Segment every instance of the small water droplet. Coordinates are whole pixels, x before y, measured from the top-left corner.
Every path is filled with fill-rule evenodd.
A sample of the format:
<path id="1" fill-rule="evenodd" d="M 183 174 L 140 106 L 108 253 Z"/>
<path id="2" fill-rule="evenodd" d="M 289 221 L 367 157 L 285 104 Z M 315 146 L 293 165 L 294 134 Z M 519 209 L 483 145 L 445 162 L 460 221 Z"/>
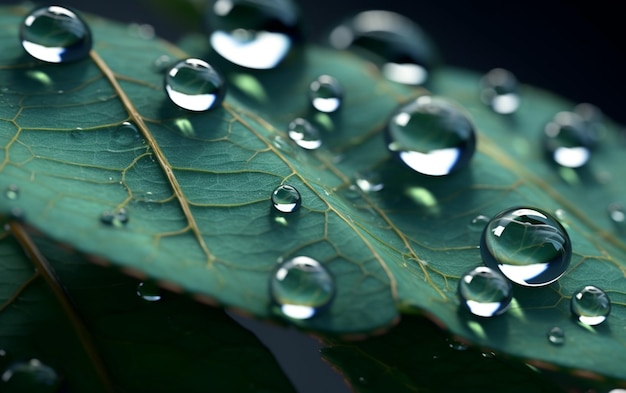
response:
<path id="1" fill-rule="evenodd" d="M 131 35 L 144 39 L 153 39 L 155 36 L 155 30 L 153 26 L 149 24 L 144 24 L 132 23 L 128 25 L 128 30 Z"/>
<path id="2" fill-rule="evenodd" d="M 475 133 L 473 125 L 467 116 L 455 105 L 441 98 L 426 96 L 421 96 L 407 104 L 401 105 L 391 117 L 386 128 L 386 135 L 387 146 L 391 153 L 416 172 L 431 176 L 444 176 L 459 170 L 467 166 L 475 151 Z"/>
<path id="3" fill-rule="evenodd" d="M 374 10 L 359 13 L 333 29 L 330 35 L 330 42 L 333 47 L 340 50 L 349 49 L 365 56 L 377 64 L 386 78 L 394 82 L 411 85 L 420 85 L 426 83 L 430 71 L 437 62 L 437 56 L 430 41 L 417 24 L 402 15 L 393 12 Z"/>
<path id="4" fill-rule="evenodd" d="M 590 151 L 593 143 L 588 131 L 588 127 L 580 116 L 572 112 L 560 112 L 544 127 L 543 142 L 544 148 L 549 158 L 559 165 L 570 168 L 577 168 L 581 167 L 587 163 L 590 157 Z"/>
<path id="5" fill-rule="evenodd" d="M 161 300 L 161 292 L 159 288 L 155 283 L 151 282 L 142 282 L 137 285 L 136 294 L 144 300 L 148 302 L 155 302 Z"/>
<path id="6" fill-rule="evenodd" d="M 548 331 L 547 336 L 548 340 L 551 344 L 558 345 L 563 345 L 565 342 L 565 334 L 564 330 L 559 327 L 553 327 Z"/>
<path id="7" fill-rule="evenodd" d="M 448 344 L 448 347 L 454 350 L 459 351 L 465 351 L 469 348 L 468 345 L 464 344 L 464 343 L 453 338 L 447 338 L 446 340 Z"/>
<path id="8" fill-rule="evenodd" d="M 577 291 L 572 295 L 570 306 L 572 313 L 578 321 L 586 325 L 593 326 L 597 325 L 605 321 L 610 313 L 611 303 L 607 294 L 601 289 L 592 285 L 588 285 Z"/>
<path id="9" fill-rule="evenodd" d="M 171 57 L 169 55 L 163 54 L 158 57 L 154 60 L 152 64 L 152 68 L 155 72 L 159 73 L 163 73 L 165 72 L 172 67 L 172 66 L 176 61 Z"/>
<path id="10" fill-rule="evenodd" d="M 88 56 L 92 46 L 92 37 L 89 27 L 78 14 L 66 8 L 58 6 L 44 6 L 35 9 L 25 17 L 20 29 L 20 39 L 23 47 L 28 54 L 39 60 L 51 63 L 60 63 L 80 60 Z"/>
<path id="11" fill-rule="evenodd" d="M 308 150 L 314 150 L 319 148 L 322 144 L 322 142 L 319 130 L 307 120 L 302 118 L 297 118 L 288 124 L 288 136 L 299 146 Z"/>
<path id="12" fill-rule="evenodd" d="M 273 273 L 270 285 L 270 291 L 273 301 L 280 309 L 282 313 L 289 318 L 301 320 L 310 318 L 321 312 L 330 305 L 335 293 L 335 286 L 333 278 L 323 265 L 314 259 L 306 256 L 298 256 L 280 263 Z"/>
<path id="13" fill-rule="evenodd" d="M 85 131 L 81 127 L 77 127 L 72 131 L 70 133 L 70 137 L 75 140 L 79 140 L 84 138 L 86 135 Z"/>
<path id="14" fill-rule="evenodd" d="M 53 393 L 58 391 L 63 380 L 54 369 L 35 358 L 25 361 L 18 361 L 11 364 L 3 371 L 0 377 L 0 390 L 4 392 L 14 392 Z"/>
<path id="15" fill-rule="evenodd" d="M 470 312 L 474 315 L 481 317 L 492 317 L 504 313 L 511 303 L 513 293 L 511 284 L 499 273 L 488 267 L 480 266 L 473 269 L 462 276 L 458 285 L 458 294 L 462 305 Z"/>
<path id="16" fill-rule="evenodd" d="M 296 188 L 290 185 L 284 184 L 277 187 L 273 192 L 271 196 L 271 200 L 274 208 L 278 211 L 284 213 L 291 213 L 295 212 L 300 208 L 301 204 L 301 198 L 300 194 Z"/>
<path id="17" fill-rule="evenodd" d="M 313 107 L 320 112 L 329 113 L 337 111 L 341 106 L 343 98 L 343 89 L 337 79 L 329 75 L 321 75 L 309 85 L 309 98 Z"/>
<path id="18" fill-rule="evenodd" d="M 113 211 L 106 211 L 101 214 L 100 219 L 101 223 L 111 226 L 117 227 L 121 227 L 127 224 L 129 220 L 129 216 L 127 211 L 123 208 Z"/>
<path id="19" fill-rule="evenodd" d="M 206 19 L 211 45 L 220 56 L 237 65 L 253 69 L 271 69 L 276 67 L 291 51 L 296 43 L 301 40 L 300 25 L 300 13 L 296 3 L 290 0 L 216 0 L 207 8 Z"/>
<path id="20" fill-rule="evenodd" d="M 515 112 L 519 108 L 520 100 L 517 90 L 518 85 L 517 80 L 513 74 L 509 71 L 501 68 L 495 68 L 484 75 L 480 82 L 481 88 L 481 100 L 487 105 L 491 107 L 494 112 L 502 114 L 510 114 Z"/>
<path id="21" fill-rule="evenodd" d="M 169 69 L 164 78 L 164 87 L 167 94 L 171 101 L 178 106 L 184 109 L 192 111 L 205 111 L 213 108 L 219 105 L 223 99 L 226 93 L 226 85 L 223 78 L 213 67 L 203 60 L 192 58 L 188 58 L 177 63 Z"/>
<path id="22" fill-rule="evenodd" d="M 610 218 L 612 222 L 616 224 L 619 227 L 626 227 L 626 208 L 620 203 L 613 203 L 608 206 L 607 210 Z"/>
<path id="23" fill-rule="evenodd" d="M 510 280 L 520 285 L 533 287 L 547 285 L 559 279 L 565 272 L 570 262 L 572 250 L 569 236 L 559 221 L 548 213 L 535 208 L 521 207 L 506 209 L 493 217 L 483 231 L 480 243 L 481 256 L 485 265 L 497 270 Z"/>
<path id="24" fill-rule="evenodd" d="M 18 186 L 14 184 L 11 184 L 6 188 L 5 193 L 5 197 L 10 200 L 16 200 L 19 198 L 20 190 Z"/>
<path id="25" fill-rule="evenodd" d="M 589 103 L 582 103 L 575 106 L 573 112 L 580 116 L 586 125 L 587 131 L 587 135 L 593 148 L 599 141 L 605 129 L 604 119 L 604 115 L 598 107 Z"/>
<path id="26" fill-rule="evenodd" d="M 469 229 L 475 232 L 482 232 L 489 221 L 490 220 L 488 216 L 482 215 L 478 215 L 471 220 L 469 226 L 468 224 Z"/>
<path id="27" fill-rule="evenodd" d="M 112 137 L 115 147 L 127 147 L 132 146 L 141 141 L 141 136 L 136 126 L 132 122 L 125 121 L 119 125 L 113 133 Z"/>
<path id="28" fill-rule="evenodd" d="M 364 192 L 369 193 L 377 192 L 383 190 L 384 186 L 383 180 L 378 172 L 368 171 L 363 172 L 359 172 L 355 174 L 355 182 L 358 187 Z"/>

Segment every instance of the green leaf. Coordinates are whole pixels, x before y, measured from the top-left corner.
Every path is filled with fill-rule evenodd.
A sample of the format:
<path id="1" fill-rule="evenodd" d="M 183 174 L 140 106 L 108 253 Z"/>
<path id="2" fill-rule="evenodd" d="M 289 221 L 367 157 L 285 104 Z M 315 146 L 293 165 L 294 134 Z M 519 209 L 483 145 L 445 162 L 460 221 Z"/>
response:
<path id="1" fill-rule="evenodd" d="M 477 154 L 468 170 L 446 178 L 422 178 L 390 160 L 381 135 L 390 112 L 400 103 L 425 92 L 386 82 L 369 64 L 349 54 L 309 46 L 277 70 L 251 74 L 229 70 L 230 93 L 220 110 L 195 115 L 174 108 L 162 93 L 162 75 L 150 69 L 153 60 L 162 55 L 185 57 L 179 50 L 160 41 L 131 36 L 125 27 L 94 19 L 90 21 L 95 37 L 95 51 L 89 60 L 54 67 L 37 63 L 23 55 L 15 34 L 19 18 L 14 10 L 0 16 L 0 40 L 4 45 L 0 81 L 5 88 L 0 122 L 2 187 L 19 186 L 19 198 L 0 202 L 0 215 L 20 207 L 27 222 L 53 238 L 128 269 L 136 270 L 175 287 L 264 318 L 276 317 L 268 293 L 269 280 L 278 259 L 307 254 L 323 263 L 335 278 L 337 293 L 330 309 L 310 320 L 297 322 L 303 328 L 341 334 L 369 334 L 393 324 L 399 312 L 423 312 L 455 333 L 477 344 L 522 358 L 625 380 L 626 296 L 625 240 L 606 215 L 606 205 L 624 198 L 626 184 L 618 180 L 626 160 L 615 127 L 607 122 L 601 141 L 588 166 L 579 172 L 558 169 L 544 160 L 539 138 L 543 125 L 558 111 L 570 109 L 572 104 L 540 90 L 522 87 L 522 107 L 514 117 L 498 117 L 479 102 L 477 90 L 478 75 L 445 67 L 434 74 L 430 90 L 459 102 L 468 110 L 479 131 Z M 461 273 L 482 263 L 478 247 L 479 233 L 467 227 L 477 214 L 491 215 L 515 205 L 536 206 L 559 214 L 573 241 L 574 255 L 570 271 L 558 282 L 543 288 L 515 288 L 515 303 L 507 314 L 491 320 L 476 320 L 460 311 L 455 289 Z M 305 93 L 310 80 L 322 73 L 332 73 L 346 89 L 345 108 L 333 119 L 322 149 L 308 153 L 289 143 L 284 129 L 295 116 L 310 115 Z M 571 320 L 568 303 L 573 291 L 589 283 L 606 289 L 614 304 L 608 322 L 594 328 L 583 328 Z M 269 195 L 283 181 L 295 186 L 303 196 L 302 210 L 295 218 L 280 221 L 271 213 Z M 386 186 L 378 193 L 363 193 L 353 186 L 355 173 L 372 171 L 382 174 Z M 99 222 L 100 213 L 125 207 L 130 216 L 129 224 L 111 228 Z M 566 330 L 566 345 L 554 347 L 545 336 L 554 325 Z M 137 123 L 143 137 L 121 134 L 118 127 L 125 121 Z M 190 46 L 207 48 L 196 40 Z"/>
<path id="2" fill-rule="evenodd" d="M 53 245 L 45 239 L 38 239 L 38 245 L 45 254 L 55 258 L 50 261 L 72 304 L 69 317 L 44 280 L 45 274 L 36 274 L 33 264 L 19 247 L 16 241 L 5 233 L 0 244 L 0 256 L 2 272 L 0 326 L 0 347 L 6 354 L 0 366 L 6 366 L 8 362 L 35 358 L 52 367 L 66 381 L 69 392 L 99 392 L 103 391 L 146 392 L 264 391 L 289 392 L 293 390 L 272 356 L 251 333 L 241 327 L 222 311 L 199 304 L 184 296 L 162 291 L 159 301 L 144 301 L 137 293 L 139 280 L 121 274 L 115 269 L 107 269 L 91 263 L 75 251 Z M 78 318 L 78 326 L 69 322 Z M 7 388 L 0 380 L 2 391 Z M 87 342 L 78 338 L 86 335 Z"/>

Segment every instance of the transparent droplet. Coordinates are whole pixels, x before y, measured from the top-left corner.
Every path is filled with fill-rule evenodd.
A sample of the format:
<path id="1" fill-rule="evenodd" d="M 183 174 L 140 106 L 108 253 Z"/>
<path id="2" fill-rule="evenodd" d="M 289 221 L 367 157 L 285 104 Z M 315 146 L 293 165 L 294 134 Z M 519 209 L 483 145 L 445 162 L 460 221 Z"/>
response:
<path id="1" fill-rule="evenodd" d="M 58 391 L 63 380 L 54 369 L 35 358 L 29 360 L 15 362 L 9 365 L 2 373 L 0 377 L 0 391 L 5 392 L 21 392 L 44 393 L 54 393 Z"/>
<path id="2" fill-rule="evenodd" d="M 121 123 L 113 133 L 113 144 L 117 147 L 128 147 L 134 145 L 141 140 L 141 136 L 137 127 L 131 122 L 126 121 Z"/>
<path id="3" fill-rule="evenodd" d="M 282 213 L 292 213 L 296 211 L 300 208 L 301 204 L 301 198 L 300 194 L 296 188 L 290 185 L 284 184 L 277 187 L 273 192 L 271 196 L 271 200 L 274 208 L 278 211 Z"/>
<path id="4" fill-rule="evenodd" d="M 330 44 L 337 49 L 342 50 L 348 49 L 356 52 L 366 57 L 377 64 L 386 78 L 394 82 L 411 85 L 420 85 L 426 82 L 433 67 L 437 62 L 437 55 L 430 41 L 417 24 L 404 16 L 393 12 L 376 10 L 360 12 L 333 29 L 330 35 Z"/>
<path id="5" fill-rule="evenodd" d="M 164 80 L 165 91 L 172 102 L 181 108 L 192 111 L 205 111 L 213 108 L 219 105 L 223 99 L 226 93 L 226 85 L 223 78 L 213 67 L 203 60 L 193 58 L 189 58 L 176 63 L 166 74 Z"/>
<path id="6" fill-rule="evenodd" d="M 144 300 L 148 302 L 155 302 L 161 300 L 161 292 L 158 286 L 153 282 L 140 282 L 137 287 L 136 294 Z"/>
<path id="7" fill-rule="evenodd" d="M 499 271 L 510 280 L 520 285 L 533 287 L 547 285 L 559 279 L 565 272 L 570 262 L 572 250 L 570 238 L 565 229 L 556 219 L 548 213 L 535 208 L 523 207 L 517 207 L 505 210 L 493 217 L 483 231 L 480 244 L 481 255 L 485 265 Z"/>
<path id="8" fill-rule="evenodd" d="M 517 80 L 513 74 L 509 71 L 501 68 L 495 68 L 483 76 L 480 82 L 481 88 L 480 96 L 483 103 L 491 107 L 494 112 L 502 114 L 510 114 L 515 112 L 519 108 L 520 100 L 517 90 L 518 86 Z"/>
<path id="9" fill-rule="evenodd" d="M 270 284 L 270 293 L 274 303 L 279 307 L 282 314 L 290 318 L 301 320 L 311 318 L 329 306 L 335 294 L 335 286 L 333 278 L 323 265 L 314 259 L 306 256 L 298 256 L 280 263 L 273 273 Z"/>
<path id="10" fill-rule="evenodd" d="M 620 203 L 612 203 L 607 207 L 608 215 L 612 222 L 620 228 L 626 228 L 626 208 Z"/>
<path id="11" fill-rule="evenodd" d="M 92 37 L 89 27 L 78 14 L 66 8 L 52 5 L 37 8 L 27 15 L 20 28 L 20 39 L 23 47 L 28 54 L 39 60 L 51 63 L 60 63 L 80 60 L 88 56 L 92 46 Z"/>
<path id="12" fill-rule="evenodd" d="M 611 303 L 607 294 L 601 289 L 592 285 L 588 285 L 577 291 L 572 296 L 570 305 L 571 307 L 571 311 L 576 319 L 585 325 L 594 326 L 599 324 L 605 321 L 610 313 Z"/>
<path id="13" fill-rule="evenodd" d="M 129 216 L 127 211 L 123 208 L 113 211 L 108 211 L 101 213 L 100 220 L 103 224 L 116 227 L 121 227 L 127 224 L 129 220 Z"/>
<path id="14" fill-rule="evenodd" d="M 511 284 L 498 272 L 488 267 L 480 266 L 473 269 L 462 276 L 458 285 L 458 293 L 462 306 L 466 308 L 471 314 L 481 317 L 492 317 L 504 313 L 511 303 L 513 293 Z"/>
<path id="15" fill-rule="evenodd" d="M 544 147 L 549 158 L 559 165 L 570 168 L 577 168 L 581 167 L 587 163 L 590 157 L 592 144 L 593 143 L 588 131 L 588 127 L 580 116 L 572 112 L 560 112 L 544 127 L 543 142 Z"/>
<path id="16" fill-rule="evenodd" d="M 364 192 L 368 193 L 377 192 L 383 190 L 384 184 L 379 172 L 367 171 L 365 172 L 359 172 L 355 174 L 355 182 L 358 187 Z"/>
<path id="17" fill-rule="evenodd" d="M 308 150 L 314 150 L 319 148 L 322 144 L 321 136 L 318 128 L 312 125 L 308 120 L 301 118 L 297 118 L 288 124 L 288 136 L 299 146 Z"/>
<path id="18" fill-rule="evenodd" d="M 11 184 L 6 188 L 5 193 L 5 197 L 10 200 L 16 200 L 19 198 L 20 190 L 18 186 L 14 184 Z"/>
<path id="19" fill-rule="evenodd" d="M 473 124 L 460 108 L 444 99 L 430 96 L 422 96 L 406 104 L 401 105 L 391 117 L 386 128 L 386 138 L 387 146 L 391 153 L 416 172 L 426 175 L 435 176 L 444 176 L 466 167 L 469 163 L 475 151 L 475 133 Z"/>
<path id="20" fill-rule="evenodd" d="M 482 215 L 478 215 L 471 220 L 469 225 L 469 229 L 476 232 L 482 232 L 489 221 L 490 220 L 488 216 Z"/>
<path id="21" fill-rule="evenodd" d="M 152 68 L 155 72 L 159 73 L 163 73 L 170 69 L 175 62 L 175 60 L 171 57 L 169 55 L 163 54 L 158 57 L 154 60 L 152 64 Z"/>
<path id="22" fill-rule="evenodd" d="M 547 336 L 548 340 L 551 344 L 558 345 L 563 345 L 565 342 L 565 332 L 559 327 L 553 327 L 548 331 Z"/>
<path id="23" fill-rule="evenodd" d="M 321 75 L 309 85 L 309 98 L 313 107 L 320 112 L 329 113 L 337 111 L 341 106 L 343 98 L 343 89 L 337 79 L 329 75 Z"/>
<path id="24" fill-rule="evenodd" d="M 217 0 L 210 3 L 206 13 L 206 20 L 209 31 L 210 43 L 214 50 L 225 59 L 237 65 L 253 69 L 271 69 L 276 67 L 290 52 L 301 39 L 300 26 L 301 20 L 299 10 L 295 2 L 288 0 Z"/>

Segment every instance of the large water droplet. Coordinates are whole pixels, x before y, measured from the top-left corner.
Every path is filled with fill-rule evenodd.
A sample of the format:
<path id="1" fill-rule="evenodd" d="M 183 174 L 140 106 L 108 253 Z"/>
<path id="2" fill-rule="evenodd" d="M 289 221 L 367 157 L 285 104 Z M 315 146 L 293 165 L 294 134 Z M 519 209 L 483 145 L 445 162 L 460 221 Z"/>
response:
<path id="1" fill-rule="evenodd" d="M 411 85 L 420 85 L 426 82 L 431 69 L 437 61 L 434 49 L 429 40 L 419 27 L 414 22 L 403 16 L 394 12 L 373 10 L 361 12 L 333 29 L 330 35 L 330 42 L 333 47 L 342 50 L 349 49 L 357 52 L 367 57 L 379 65 L 381 71 L 386 78 L 395 82 Z"/>
<path id="2" fill-rule="evenodd" d="M 101 213 L 100 220 L 103 224 L 116 227 L 121 227 L 127 224 L 129 220 L 129 216 L 127 211 L 123 208 L 112 211 L 108 211 Z"/>
<path id="3" fill-rule="evenodd" d="M 480 82 L 481 86 L 481 99 L 485 104 L 490 106 L 496 113 L 505 114 L 510 114 L 515 112 L 519 108 L 520 100 L 517 90 L 517 80 L 513 74 L 509 71 L 501 68 L 495 68 L 484 75 Z"/>
<path id="4" fill-rule="evenodd" d="M 584 324 L 592 326 L 598 325 L 606 320 L 610 312 L 611 304 L 609 297 L 603 290 L 594 286 L 588 285 L 577 291 L 573 295 L 571 299 L 571 311 L 577 320 Z"/>
<path id="5" fill-rule="evenodd" d="M 0 391 L 5 392 L 15 392 L 52 393 L 57 392 L 61 385 L 62 379 L 54 369 L 37 359 L 31 359 L 27 361 L 21 361 L 10 364 L 2 373 L 0 377 Z"/>
<path id="6" fill-rule="evenodd" d="M 580 116 L 572 112 L 559 112 L 544 128 L 544 133 L 543 142 L 547 155 L 556 163 L 564 167 L 574 168 L 578 168 L 586 164 L 590 157 L 590 151 L 593 143 L 588 131 L 588 127 Z"/>
<path id="7" fill-rule="evenodd" d="M 430 96 L 422 96 L 402 106 L 391 116 L 386 129 L 386 136 L 387 146 L 391 153 L 416 172 L 426 175 L 435 176 L 442 176 L 447 175 L 467 166 L 475 151 L 475 132 L 472 123 L 460 108 L 444 99 Z"/>
<path id="8" fill-rule="evenodd" d="M 14 184 L 11 184 L 6 188 L 5 193 L 5 197 L 10 200 L 17 200 L 19 197 L 20 190 L 18 186 Z"/>
<path id="9" fill-rule="evenodd" d="M 301 204 L 301 198 L 300 194 L 296 188 L 290 185 L 284 184 L 277 187 L 273 192 L 271 196 L 271 200 L 274 208 L 278 211 L 282 213 L 291 213 L 295 212 L 300 208 Z"/>
<path id="10" fill-rule="evenodd" d="M 565 342 L 565 332 L 559 327 L 553 327 L 548 331 L 547 336 L 548 340 L 551 344 L 558 345 L 563 345 Z"/>
<path id="11" fill-rule="evenodd" d="M 171 101 L 178 106 L 184 109 L 192 111 L 206 111 L 219 105 L 223 99 L 226 93 L 226 85 L 223 78 L 213 67 L 203 60 L 193 58 L 189 58 L 176 63 L 166 74 L 164 80 L 164 86 L 167 94 Z"/>
<path id="12" fill-rule="evenodd" d="M 273 274 L 270 285 L 270 294 L 275 304 L 279 306 L 282 313 L 289 318 L 301 320 L 311 318 L 330 305 L 335 293 L 335 286 L 333 277 L 318 261 L 306 256 L 298 256 L 278 264 Z"/>
<path id="13" fill-rule="evenodd" d="M 295 3 L 290 0 L 216 0 L 207 8 L 206 19 L 210 32 L 210 43 L 217 53 L 227 60 L 237 65 L 254 69 L 271 69 L 276 67 L 290 52 L 294 45 L 301 40 L 300 27 L 300 13 Z"/>
<path id="14" fill-rule="evenodd" d="M 39 60 L 51 63 L 63 63 L 82 59 L 88 56 L 92 46 L 92 36 L 89 28 L 79 15 L 69 9 L 58 6 L 44 6 L 34 9 L 24 20 L 20 29 L 20 39 L 23 47 L 29 55 Z"/>
<path id="15" fill-rule="evenodd" d="M 481 255 L 485 265 L 498 270 L 510 280 L 520 285 L 533 287 L 547 285 L 555 281 L 563 275 L 570 263 L 572 249 L 570 239 L 565 229 L 556 219 L 546 212 L 535 208 L 517 207 L 505 210 L 493 217 L 483 231 L 480 244 Z"/>
<path id="16" fill-rule="evenodd" d="M 299 146 L 308 150 L 314 150 L 319 148 L 322 144 L 321 136 L 318 128 L 311 124 L 308 120 L 301 118 L 297 118 L 288 124 L 288 136 Z"/>
<path id="17" fill-rule="evenodd" d="M 158 286 L 153 282 L 149 281 L 147 282 L 143 282 L 139 283 L 137 287 L 136 294 L 144 300 L 148 302 L 155 302 L 161 300 L 161 292 Z"/>
<path id="18" fill-rule="evenodd" d="M 309 85 L 309 96 L 312 106 L 317 110 L 321 112 L 330 113 L 337 111 L 341 106 L 343 98 L 343 89 L 336 78 L 329 75 L 321 75 Z"/>
<path id="19" fill-rule="evenodd" d="M 512 300 L 512 285 L 501 274 L 488 267 L 481 266 L 473 269 L 462 276 L 459 282 L 458 289 L 459 297 L 462 305 L 474 315 L 482 317 L 491 317 L 499 315 L 506 311 Z"/>

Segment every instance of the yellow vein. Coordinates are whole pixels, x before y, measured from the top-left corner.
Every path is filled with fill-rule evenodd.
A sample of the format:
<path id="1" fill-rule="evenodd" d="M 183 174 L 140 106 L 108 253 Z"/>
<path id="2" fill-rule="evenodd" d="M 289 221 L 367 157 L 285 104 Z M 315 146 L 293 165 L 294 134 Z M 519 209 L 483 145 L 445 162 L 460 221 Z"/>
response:
<path id="1" fill-rule="evenodd" d="M 39 250 L 28 234 L 23 225 L 16 221 L 10 221 L 9 226 L 10 230 L 36 267 L 39 273 L 45 280 L 57 299 L 77 334 L 79 340 L 87 355 L 91 361 L 100 380 L 106 392 L 116 392 L 107 373 L 105 365 L 99 355 L 92 338 L 86 326 L 74 304 L 73 304 L 69 295 L 60 283 L 53 269 L 45 257 Z"/>
<path id="2" fill-rule="evenodd" d="M 150 132 L 142 117 L 126 93 L 119 84 L 116 76 L 103 59 L 96 52 L 92 50 L 90 56 L 94 62 L 109 81 L 128 113 L 131 119 L 136 125 L 142 134 L 169 182 L 178 201 L 185 217 L 188 223 L 187 229 L 191 230 L 200 246 L 207 258 L 207 263 L 210 267 L 216 258 L 209 250 L 192 213 L 190 206 L 174 173 L 172 167 L 155 139 Z"/>

